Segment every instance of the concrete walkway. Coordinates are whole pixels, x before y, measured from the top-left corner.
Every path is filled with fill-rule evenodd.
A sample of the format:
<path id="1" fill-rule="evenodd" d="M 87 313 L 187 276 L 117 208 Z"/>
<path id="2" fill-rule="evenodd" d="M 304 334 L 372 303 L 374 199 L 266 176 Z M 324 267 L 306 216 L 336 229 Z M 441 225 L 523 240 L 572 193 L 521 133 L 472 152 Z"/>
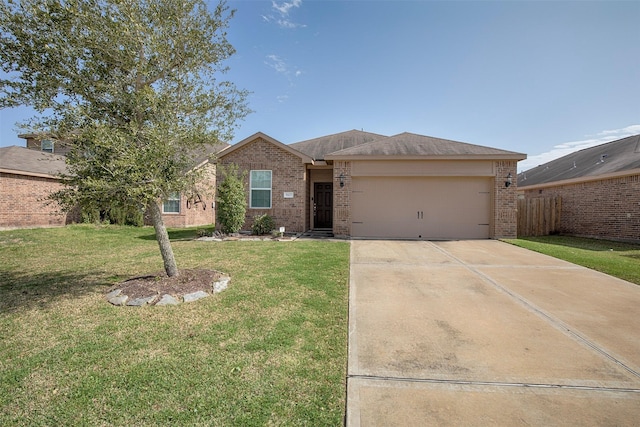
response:
<path id="1" fill-rule="evenodd" d="M 347 390 L 347 426 L 505 425 L 566 426 L 636 426 L 640 424 L 640 287 L 594 271 L 497 241 L 486 240 L 442 242 L 353 240 L 351 244 L 349 351 Z"/>

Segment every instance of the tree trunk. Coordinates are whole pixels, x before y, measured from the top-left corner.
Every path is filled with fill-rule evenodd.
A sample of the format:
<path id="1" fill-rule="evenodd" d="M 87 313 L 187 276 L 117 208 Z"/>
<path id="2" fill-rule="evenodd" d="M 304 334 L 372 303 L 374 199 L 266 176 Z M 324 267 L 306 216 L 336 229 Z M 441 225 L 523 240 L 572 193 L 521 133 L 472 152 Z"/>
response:
<path id="1" fill-rule="evenodd" d="M 156 201 L 149 202 L 148 210 L 150 213 L 152 222 L 155 230 L 156 238 L 158 242 L 163 260 L 166 274 L 170 277 L 177 276 L 179 273 L 169 238 L 167 231 L 162 218 L 160 207 Z"/>

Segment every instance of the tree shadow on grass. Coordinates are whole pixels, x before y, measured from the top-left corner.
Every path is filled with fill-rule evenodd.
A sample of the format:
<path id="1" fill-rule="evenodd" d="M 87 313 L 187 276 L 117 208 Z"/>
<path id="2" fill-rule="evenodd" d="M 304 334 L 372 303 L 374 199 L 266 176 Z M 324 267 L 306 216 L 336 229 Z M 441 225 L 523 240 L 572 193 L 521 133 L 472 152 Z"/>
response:
<path id="1" fill-rule="evenodd" d="M 116 281 L 125 280 L 125 276 L 112 276 L 108 277 L 102 272 L 71 273 L 67 272 L 51 272 L 34 274 L 27 271 L 22 272 L 2 271 L 0 275 L 0 312 L 12 312 L 24 309 L 43 309 L 63 300 L 68 299 L 81 299 L 86 296 L 93 294 L 106 292 Z"/>
<path id="2" fill-rule="evenodd" d="M 170 229 L 168 231 L 170 241 L 189 241 L 194 239 L 198 237 L 198 230 L 204 230 L 209 236 L 214 230 L 214 226 L 204 226 L 196 228 Z M 146 240 L 157 240 L 154 232 L 152 233 L 138 237 L 141 239 Z"/>

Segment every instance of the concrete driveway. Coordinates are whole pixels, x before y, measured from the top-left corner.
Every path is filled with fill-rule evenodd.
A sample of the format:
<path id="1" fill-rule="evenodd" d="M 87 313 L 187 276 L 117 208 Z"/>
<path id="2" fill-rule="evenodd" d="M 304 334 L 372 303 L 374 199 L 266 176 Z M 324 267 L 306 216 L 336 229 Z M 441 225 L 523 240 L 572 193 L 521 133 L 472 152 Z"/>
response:
<path id="1" fill-rule="evenodd" d="M 640 424 L 640 287 L 594 271 L 497 241 L 488 240 L 435 242 L 353 240 L 351 244 L 349 351 L 347 390 L 347 426 L 406 426 L 437 425 L 636 426 Z"/>

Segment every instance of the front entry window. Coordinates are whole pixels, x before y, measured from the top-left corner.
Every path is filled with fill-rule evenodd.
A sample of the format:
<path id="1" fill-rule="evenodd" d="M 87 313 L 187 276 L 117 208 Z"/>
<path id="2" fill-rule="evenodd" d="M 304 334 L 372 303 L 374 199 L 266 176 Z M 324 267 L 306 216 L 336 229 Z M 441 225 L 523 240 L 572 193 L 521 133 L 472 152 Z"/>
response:
<path id="1" fill-rule="evenodd" d="M 270 209 L 272 201 L 272 170 L 252 170 L 250 173 L 250 208 L 263 209 Z"/>

